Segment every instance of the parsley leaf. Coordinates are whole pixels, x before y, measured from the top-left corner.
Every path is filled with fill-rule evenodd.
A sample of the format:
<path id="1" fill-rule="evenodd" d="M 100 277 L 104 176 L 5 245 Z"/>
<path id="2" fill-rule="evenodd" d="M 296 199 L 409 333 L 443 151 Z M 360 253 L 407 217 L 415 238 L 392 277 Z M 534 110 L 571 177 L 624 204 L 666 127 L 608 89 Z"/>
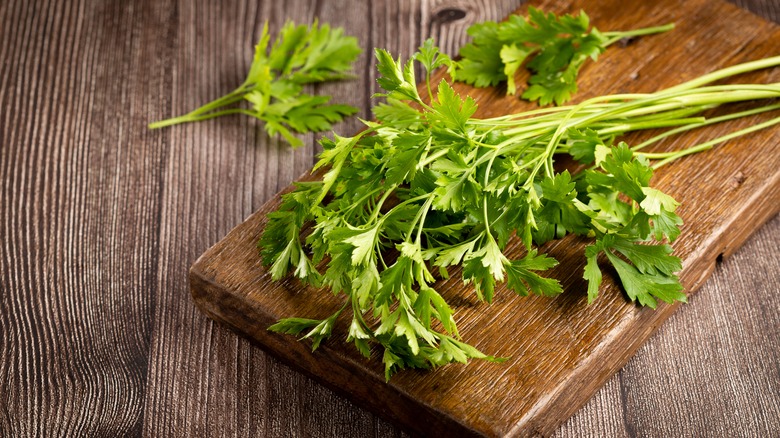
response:
<path id="1" fill-rule="evenodd" d="M 506 78 L 501 57 L 501 52 L 503 45 L 502 40 L 498 37 L 499 24 L 489 21 L 482 23 L 476 23 L 468 28 L 467 33 L 472 37 L 472 41 L 461 48 L 460 53 L 461 59 L 457 63 L 455 73 L 455 79 L 480 87 L 495 86 Z"/>
<path id="2" fill-rule="evenodd" d="M 332 124 L 358 112 L 355 107 L 339 104 L 330 104 L 330 96 L 314 96 L 304 92 L 305 85 L 349 78 L 351 66 L 361 52 L 354 37 L 346 36 L 342 28 L 332 28 L 327 24 L 321 25 L 316 21 L 309 26 L 297 25 L 288 21 L 281 29 L 277 39 L 271 45 L 267 22 L 263 28 L 260 40 L 256 46 L 253 61 L 244 83 L 232 92 L 184 115 L 152 123 L 148 126 L 153 129 L 188 122 L 201 121 L 228 114 L 246 114 L 264 122 L 264 129 L 271 135 L 280 135 L 293 147 L 302 146 L 302 141 L 293 134 L 331 130 Z M 248 101 L 252 106 L 248 109 L 234 107 L 243 100 Z"/>
<path id="3" fill-rule="evenodd" d="M 528 87 L 522 94 L 522 98 L 531 101 L 537 101 L 542 105 L 553 103 L 560 105 L 568 101 L 577 90 L 576 80 L 580 69 L 588 59 L 595 60 L 611 44 L 627 36 L 648 34 L 669 31 L 671 25 L 633 31 L 600 33 L 595 27 L 589 29 L 590 20 L 583 10 L 577 15 L 566 14 L 559 16 L 528 7 L 528 17 L 513 15 L 502 23 L 486 22 L 473 25 L 467 30 L 473 40 L 461 49 L 455 73 L 455 79 L 480 87 L 494 86 L 506 80 L 507 95 L 517 94 L 516 74 L 524 63 L 531 74 Z"/>
<path id="4" fill-rule="evenodd" d="M 558 280 L 551 278 L 545 278 L 532 271 L 542 271 L 550 269 L 558 264 L 558 261 L 545 255 L 537 255 L 537 250 L 531 250 L 523 259 L 511 261 L 505 265 L 507 273 L 507 286 L 519 295 L 523 296 L 527 295 L 529 291 L 542 296 L 554 296 L 562 293 L 562 288 Z"/>
<path id="5" fill-rule="evenodd" d="M 655 297 L 669 303 L 676 301 L 686 302 L 687 298 L 682 292 L 682 287 L 676 278 L 664 275 L 641 273 L 638 268 L 629 264 L 621 259 L 611 252 L 607 250 L 606 254 L 608 258 L 617 271 L 620 278 L 621 282 L 627 293 L 632 300 L 638 300 L 640 304 L 656 309 L 657 303 Z"/>

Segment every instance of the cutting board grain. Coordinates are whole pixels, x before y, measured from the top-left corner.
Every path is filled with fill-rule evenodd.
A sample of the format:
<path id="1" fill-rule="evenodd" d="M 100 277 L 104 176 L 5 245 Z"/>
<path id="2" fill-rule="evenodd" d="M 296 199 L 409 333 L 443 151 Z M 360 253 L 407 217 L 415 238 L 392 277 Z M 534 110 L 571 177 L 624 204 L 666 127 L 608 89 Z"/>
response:
<path id="1" fill-rule="evenodd" d="M 315 352 L 295 338 L 268 332 L 267 327 L 281 317 L 296 316 L 319 318 L 331 314 L 340 304 L 341 297 L 306 288 L 292 278 L 273 283 L 261 264 L 256 244 L 265 223 L 265 214 L 279 206 L 278 195 L 201 256 L 190 271 L 191 291 L 197 305 L 208 315 L 251 338 L 264 349 L 358 403 L 412 431 L 428 436 L 456 433 L 460 435 L 517 436 L 548 434 L 588 400 L 679 305 L 662 305 L 656 310 L 639 308 L 628 301 L 607 270 L 600 297 L 593 305 L 586 304 L 582 249 L 587 242 L 573 236 L 543 247 L 562 263 L 550 273 L 561 281 L 567 292 L 554 299 L 535 297 L 519 298 L 501 287 L 492 306 L 477 302 L 472 292 L 455 278 L 439 286 L 454 306 L 463 339 L 490 354 L 511 358 L 503 365 L 477 361 L 467 365 L 450 365 L 431 372 L 405 371 L 385 383 L 379 355 L 365 361 L 352 347 L 341 342 L 346 329 L 343 319 L 331 339 Z M 679 3 L 669 1 L 645 2 L 625 8 L 625 2 L 611 0 L 587 5 L 593 23 L 603 30 L 626 29 L 676 22 L 674 32 L 640 39 L 608 50 L 596 64 L 590 63 L 583 69 L 577 101 L 602 93 L 648 92 L 676 84 L 721 67 L 778 54 L 779 28 L 728 4 L 699 1 Z M 689 294 L 694 293 L 713 270 L 717 260 L 732 253 L 763 223 L 777 213 L 780 200 L 780 133 L 775 129 L 756 133 L 719 145 L 715 150 L 683 159 L 659 170 L 653 184 L 683 202 L 678 212 L 686 222 L 674 248 L 685 264 L 680 277 Z M 475 90 L 459 84 L 456 89 L 475 98 L 480 106 L 479 116 L 488 116 L 530 108 L 518 100 L 504 97 L 501 89 Z M 655 150 L 674 150 L 767 119 L 777 113 L 712 127 L 662 143 Z M 541 9 L 559 12 L 577 12 L 583 5 L 579 1 L 534 2 Z M 739 77 L 739 81 L 780 82 L 780 71 L 774 70 Z M 631 144 L 654 134 L 648 131 L 624 138 Z M 510 258 L 523 254 L 517 245 L 507 251 Z"/>

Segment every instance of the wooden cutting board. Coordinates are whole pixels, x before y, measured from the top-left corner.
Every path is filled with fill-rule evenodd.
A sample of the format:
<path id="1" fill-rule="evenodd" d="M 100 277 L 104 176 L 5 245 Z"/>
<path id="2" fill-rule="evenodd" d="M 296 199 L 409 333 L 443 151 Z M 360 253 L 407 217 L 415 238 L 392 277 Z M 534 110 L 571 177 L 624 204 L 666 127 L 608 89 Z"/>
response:
<path id="1" fill-rule="evenodd" d="M 432 371 L 402 371 L 386 384 L 378 350 L 368 361 L 342 340 L 346 335 L 346 321 L 340 320 L 333 337 L 313 353 L 309 343 L 265 330 L 280 318 L 292 316 L 323 318 L 335 311 L 344 299 L 323 291 L 306 288 L 293 278 L 272 283 L 256 248 L 268 212 L 278 208 L 278 195 L 201 256 L 191 269 L 191 289 L 195 302 L 207 315 L 256 341 L 257 345 L 357 403 L 424 436 L 482 435 L 491 436 L 522 436 L 551 433 L 594 394 L 678 306 L 662 305 L 656 310 L 641 308 L 629 302 L 607 269 L 598 301 L 587 306 L 583 273 L 585 240 L 571 236 L 542 248 L 561 262 L 550 274 L 561 281 L 567 292 L 557 298 L 519 297 L 499 286 L 493 305 L 478 302 L 470 289 L 458 281 L 459 272 L 438 288 L 457 311 L 455 315 L 463 339 L 489 354 L 511 358 L 501 365 L 476 360 L 468 365 L 451 365 Z M 585 8 L 595 26 L 603 30 L 622 30 L 676 22 L 675 31 L 611 47 L 598 61 L 583 68 L 577 101 L 600 94 L 657 91 L 719 68 L 780 53 L 780 28 L 729 4 L 702 0 L 684 1 L 630 2 L 612 0 L 595 2 L 569 1 L 533 2 L 544 11 L 575 12 Z M 680 276 L 688 294 L 696 292 L 721 257 L 730 255 L 750 234 L 780 209 L 780 129 L 769 129 L 728 142 L 708 152 L 688 157 L 658 170 L 652 184 L 683 202 L 678 211 L 685 223 L 674 248 L 685 264 Z M 504 90 L 474 89 L 458 84 L 456 89 L 477 99 L 482 117 L 529 109 L 532 105 L 504 96 Z M 655 150 L 676 150 L 779 115 L 775 113 L 711 127 L 659 144 Z M 739 77 L 739 82 L 780 82 L 780 68 Z M 645 132 L 623 138 L 631 145 L 656 133 Z M 517 244 L 506 251 L 510 259 L 524 253 Z"/>

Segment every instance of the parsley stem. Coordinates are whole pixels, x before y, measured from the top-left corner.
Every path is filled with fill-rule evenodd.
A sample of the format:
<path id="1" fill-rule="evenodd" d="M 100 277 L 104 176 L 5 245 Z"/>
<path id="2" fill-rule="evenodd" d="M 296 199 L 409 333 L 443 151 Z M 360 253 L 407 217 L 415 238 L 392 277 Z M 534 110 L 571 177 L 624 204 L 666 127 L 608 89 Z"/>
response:
<path id="1" fill-rule="evenodd" d="M 553 107 L 541 108 L 513 114 L 485 119 L 473 119 L 469 121 L 470 124 L 479 125 L 489 125 L 491 126 L 507 124 L 513 125 L 524 119 L 536 120 L 533 116 L 547 115 L 548 116 L 567 111 L 574 107 L 572 105 L 562 105 Z"/>
<path id="2" fill-rule="evenodd" d="M 431 75 L 430 70 L 426 70 L 426 80 L 425 80 L 427 92 L 428 92 L 429 101 L 432 102 L 434 101 L 433 93 L 431 87 Z"/>
<path id="3" fill-rule="evenodd" d="M 444 148 L 439 150 L 433 154 L 428 156 L 417 165 L 417 169 L 421 169 L 433 162 L 439 158 L 449 153 L 450 149 L 448 148 Z"/>
<path id="4" fill-rule="evenodd" d="M 345 211 L 345 216 L 350 215 L 353 210 L 361 205 L 361 203 L 369 197 L 372 196 L 378 192 L 381 191 L 381 188 L 377 188 L 375 189 L 370 191 L 357 200 L 353 202 L 352 203 L 349 208 Z"/>
<path id="5" fill-rule="evenodd" d="M 226 95 L 212 101 L 202 106 L 191 112 L 191 114 L 203 114 L 214 110 L 243 100 L 246 93 L 251 90 L 251 87 L 242 86 Z"/>
<path id="6" fill-rule="evenodd" d="M 654 113 L 660 111 L 678 109 L 682 107 L 712 104 L 718 104 L 775 97 L 780 97 L 780 85 L 776 84 L 764 85 L 736 85 L 704 87 L 700 89 L 690 90 L 665 90 L 656 94 L 612 106 L 589 114 L 570 122 L 575 113 L 594 102 L 598 102 L 610 98 L 610 96 L 598 97 L 587 100 L 572 108 L 562 120 L 555 134 L 557 138 L 567 129 L 573 127 L 583 127 L 598 121 L 609 120 L 610 116 L 625 118 L 633 115 Z M 551 139 L 550 147 L 553 147 Z"/>
<path id="7" fill-rule="evenodd" d="M 530 126 L 526 126 L 520 127 L 513 129 L 508 129 L 504 130 L 504 134 L 512 136 L 513 135 L 521 133 L 545 131 L 549 128 L 556 127 L 560 125 L 560 120 L 554 120 L 552 121 L 539 123 L 535 123 Z M 531 127 L 534 130 L 530 130 Z"/>
<path id="8" fill-rule="evenodd" d="M 525 140 L 534 139 L 538 139 L 549 132 L 549 127 L 543 127 L 532 131 L 523 132 L 516 134 L 512 134 L 511 137 L 495 146 L 480 143 L 480 146 L 483 146 L 494 149 L 503 154 L 511 153 L 516 153 L 525 149 L 533 144 Z M 484 156 L 476 161 L 477 164 L 482 164 L 486 159 Z"/>
<path id="9" fill-rule="evenodd" d="M 360 307 L 359 299 L 356 294 L 351 294 L 352 307 L 353 311 L 353 317 L 370 338 L 375 339 L 373 331 L 368 325 L 363 317 L 363 314 L 366 310 Z"/>
<path id="10" fill-rule="evenodd" d="M 489 186 L 490 178 L 490 174 L 492 166 L 494 162 L 498 155 L 498 150 L 495 150 L 492 155 L 486 166 L 483 187 Z M 483 210 L 485 230 L 488 236 L 492 237 L 490 230 L 490 223 L 489 219 L 487 201 L 488 203 L 488 195 L 483 196 Z"/>
<path id="11" fill-rule="evenodd" d="M 716 71 L 699 77 L 695 79 L 664 90 L 667 91 L 675 91 L 691 89 L 699 87 L 705 84 L 729 77 L 744 73 L 776 66 L 780 65 L 780 56 L 777 56 L 740 64 L 722 69 Z"/>
<path id="12" fill-rule="evenodd" d="M 377 203 L 373 211 L 371 216 L 366 223 L 373 223 L 379 215 L 382 206 L 387 199 L 394 191 L 397 185 L 392 185 L 394 186 L 389 187 L 382 196 Z M 384 216 L 387 217 L 387 215 Z"/>
<path id="13" fill-rule="evenodd" d="M 384 214 L 383 220 L 390 216 L 392 214 L 396 212 L 402 207 L 408 204 L 424 199 L 433 197 L 433 193 L 428 193 L 426 194 L 420 195 L 416 197 L 408 199 L 396 205 Z"/>
<path id="14" fill-rule="evenodd" d="M 674 22 L 665 25 L 645 28 L 627 31 L 611 31 L 601 33 L 605 36 L 609 38 L 604 45 L 606 47 L 624 38 L 655 34 L 667 32 L 675 28 Z"/>
<path id="15" fill-rule="evenodd" d="M 484 233 L 489 239 L 493 240 L 492 233 L 491 235 L 490 228 L 490 224 L 488 212 L 488 201 L 486 196 L 482 198 L 483 210 L 483 217 L 485 229 Z"/>
<path id="16" fill-rule="evenodd" d="M 657 169 L 675 160 L 684 156 L 704 151 L 710 149 L 715 145 L 729 140 L 734 138 L 754 132 L 780 123 L 780 116 L 767 121 L 728 134 L 684 150 L 669 154 L 666 158 L 654 164 L 651 168 Z M 643 154 L 649 158 L 660 158 L 663 154 Z"/>
<path id="17" fill-rule="evenodd" d="M 642 122 L 624 123 L 607 127 L 598 131 L 599 136 L 604 136 L 614 134 L 622 134 L 631 131 L 651 129 L 695 124 L 704 122 L 706 119 L 703 117 L 692 117 L 688 118 L 680 118 L 665 120 L 654 120 Z"/>
<path id="18" fill-rule="evenodd" d="M 684 107 L 679 109 L 666 111 L 657 113 L 653 113 L 632 117 L 633 122 L 641 122 L 655 120 L 661 120 L 681 118 L 685 118 L 699 114 L 706 110 L 720 106 L 717 104 L 709 104 L 707 105 Z"/>
<path id="19" fill-rule="evenodd" d="M 154 122 L 147 125 L 151 129 L 156 129 L 174 125 L 181 123 L 195 122 L 205 120 L 227 114 L 233 114 L 240 113 L 253 115 L 246 110 L 226 110 L 232 112 L 210 112 L 223 107 L 243 100 L 245 91 L 245 87 L 241 87 L 226 95 L 212 101 L 188 113 L 180 116 Z"/>
<path id="20" fill-rule="evenodd" d="M 420 245 L 421 240 L 421 236 L 423 231 L 425 220 L 434 198 L 430 196 L 426 201 L 421 208 L 422 216 L 421 214 L 419 221 L 419 225 L 416 240 L 417 245 Z"/>
<path id="21" fill-rule="evenodd" d="M 207 114 L 191 117 L 183 116 L 156 123 L 161 123 L 160 125 L 154 127 L 161 127 L 168 126 L 179 123 L 197 122 L 211 119 L 226 115 L 237 114 L 243 114 L 251 116 L 256 116 L 253 112 L 245 109 L 235 108 L 236 109 L 231 109 L 220 111 L 211 112 Z"/>
<path id="22" fill-rule="evenodd" d="M 433 196 L 431 194 L 427 195 L 422 195 L 423 198 L 426 197 L 428 198 L 421 209 L 418 210 L 415 216 L 410 223 L 409 229 L 406 234 L 405 241 L 409 242 L 409 239 L 413 233 L 416 226 L 421 217 L 425 218 L 424 217 L 433 200 Z M 419 232 L 418 234 L 418 244 L 419 242 Z M 423 221 L 424 224 L 424 218 Z"/>
<path id="23" fill-rule="evenodd" d="M 718 117 L 707 119 L 700 123 L 683 126 L 678 128 L 666 131 L 643 142 L 633 147 L 631 150 L 638 151 L 649 145 L 668 137 L 677 134 L 690 130 L 710 125 L 761 113 L 778 109 L 780 109 L 780 104 L 773 104 L 744 111 L 733 113 Z"/>

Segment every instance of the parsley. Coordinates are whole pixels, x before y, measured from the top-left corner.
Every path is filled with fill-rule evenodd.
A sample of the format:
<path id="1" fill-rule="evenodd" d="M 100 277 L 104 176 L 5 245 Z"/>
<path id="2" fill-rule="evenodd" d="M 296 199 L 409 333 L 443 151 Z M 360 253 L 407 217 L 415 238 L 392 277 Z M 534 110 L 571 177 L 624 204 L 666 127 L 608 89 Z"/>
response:
<path id="1" fill-rule="evenodd" d="M 578 16 L 566 14 L 559 16 L 529 7 L 528 18 L 512 14 L 507 21 L 499 23 L 489 21 L 472 25 L 467 31 L 473 40 L 462 48 L 455 72 L 455 79 L 480 87 L 495 86 L 506 80 L 507 94 L 513 95 L 518 91 L 514 76 L 523 64 L 532 72 L 528 87 L 521 97 L 545 105 L 553 103 L 560 105 L 568 101 L 577 90 L 576 79 L 581 68 L 588 58 L 595 60 L 609 45 L 628 37 L 664 32 L 673 29 L 673 24 L 622 32 L 601 32 L 594 27 L 590 28 L 590 19 L 582 10 Z"/>
<path id="2" fill-rule="evenodd" d="M 563 291 L 558 280 L 545 275 L 558 261 L 538 251 L 540 244 L 573 233 L 593 240 L 585 251 L 584 277 L 588 283 L 588 302 L 596 299 L 602 279 L 601 263 L 611 263 L 629 299 L 654 308 L 658 301 L 686 301 L 676 273 L 682 266 L 669 245 L 680 234 L 676 200 L 649 185 L 655 169 L 670 161 L 750 131 L 780 123 L 780 118 L 683 150 L 664 153 L 645 153 L 641 149 L 665 136 L 734 118 L 780 108 L 774 104 L 710 119 L 695 115 L 720 104 L 780 97 L 780 84 L 706 85 L 742 72 L 780 65 L 780 57 L 739 65 L 657 93 L 598 97 L 577 105 L 484 119 L 475 118 L 476 101 L 459 96 L 445 80 L 438 82 L 436 95 L 424 100 L 418 90 L 433 94 L 429 71 L 437 67 L 452 68 L 452 60 L 434 48 L 429 40 L 413 58 L 405 63 L 380 49 L 376 53 L 385 102 L 375 108 L 376 122 L 365 121 L 366 129 L 353 137 L 322 138 L 323 151 L 315 168 L 329 168 L 321 181 L 298 183 L 293 191 L 283 195 L 278 211 L 271 213 L 258 245 L 274 281 L 291 272 L 302 281 L 317 287 L 323 286 L 344 297 L 344 308 L 322 320 L 291 318 L 281 320 L 269 329 L 313 339 L 313 350 L 330 335 L 339 315 L 351 312 L 347 339 L 366 357 L 381 354 L 387 378 L 404 368 L 428 368 L 475 359 L 499 361 L 461 340 L 452 308 L 437 289 L 437 281 L 455 274 L 472 287 L 479 299 L 489 302 L 506 288 L 520 295 L 556 296 Z M 672 128 L 633 149 L 617 138 L 638 129 Z M 565 153 L 591 166 L 577 174 L 554 169 L 554 156 Z M 513 234 L 528 248 L 525 256 L 513 261 L 503 254 Z M 420 62 L 426 73 L 425 88 L 416 86 L 414 62 Z"/>
<path id="3" fill-rule="evenodd" d="M 265 130 L 271 135 L 279 134 L 294 147 L 301 146 L 303 142 L 292 133 L 303 133 L 330 130 L 333 124 L 358 111 L 349 105 L 330 104 L 330 96 L 316 96 L 304 93 L 304 85 L 348 78 L 352 64 L 361 52 L 355 37 L 345 36 L 341 28 L 332 28 L 326 24 L 320 26 L 316 20 L 312 25 L 308 26 L 287 22 L 282 28 L 276 41 L 271 45 L 267 22 L 264 27 L 247 77 L 243 84 L 228 94 L 184 115 L 152 123 L 148 126 L 153 129 L 188 122 L 201 121 L 228 114 L 245 114 L 263 121 Z M 245 100 L 251 104 L 251 108 L 225 108 Z"/>

